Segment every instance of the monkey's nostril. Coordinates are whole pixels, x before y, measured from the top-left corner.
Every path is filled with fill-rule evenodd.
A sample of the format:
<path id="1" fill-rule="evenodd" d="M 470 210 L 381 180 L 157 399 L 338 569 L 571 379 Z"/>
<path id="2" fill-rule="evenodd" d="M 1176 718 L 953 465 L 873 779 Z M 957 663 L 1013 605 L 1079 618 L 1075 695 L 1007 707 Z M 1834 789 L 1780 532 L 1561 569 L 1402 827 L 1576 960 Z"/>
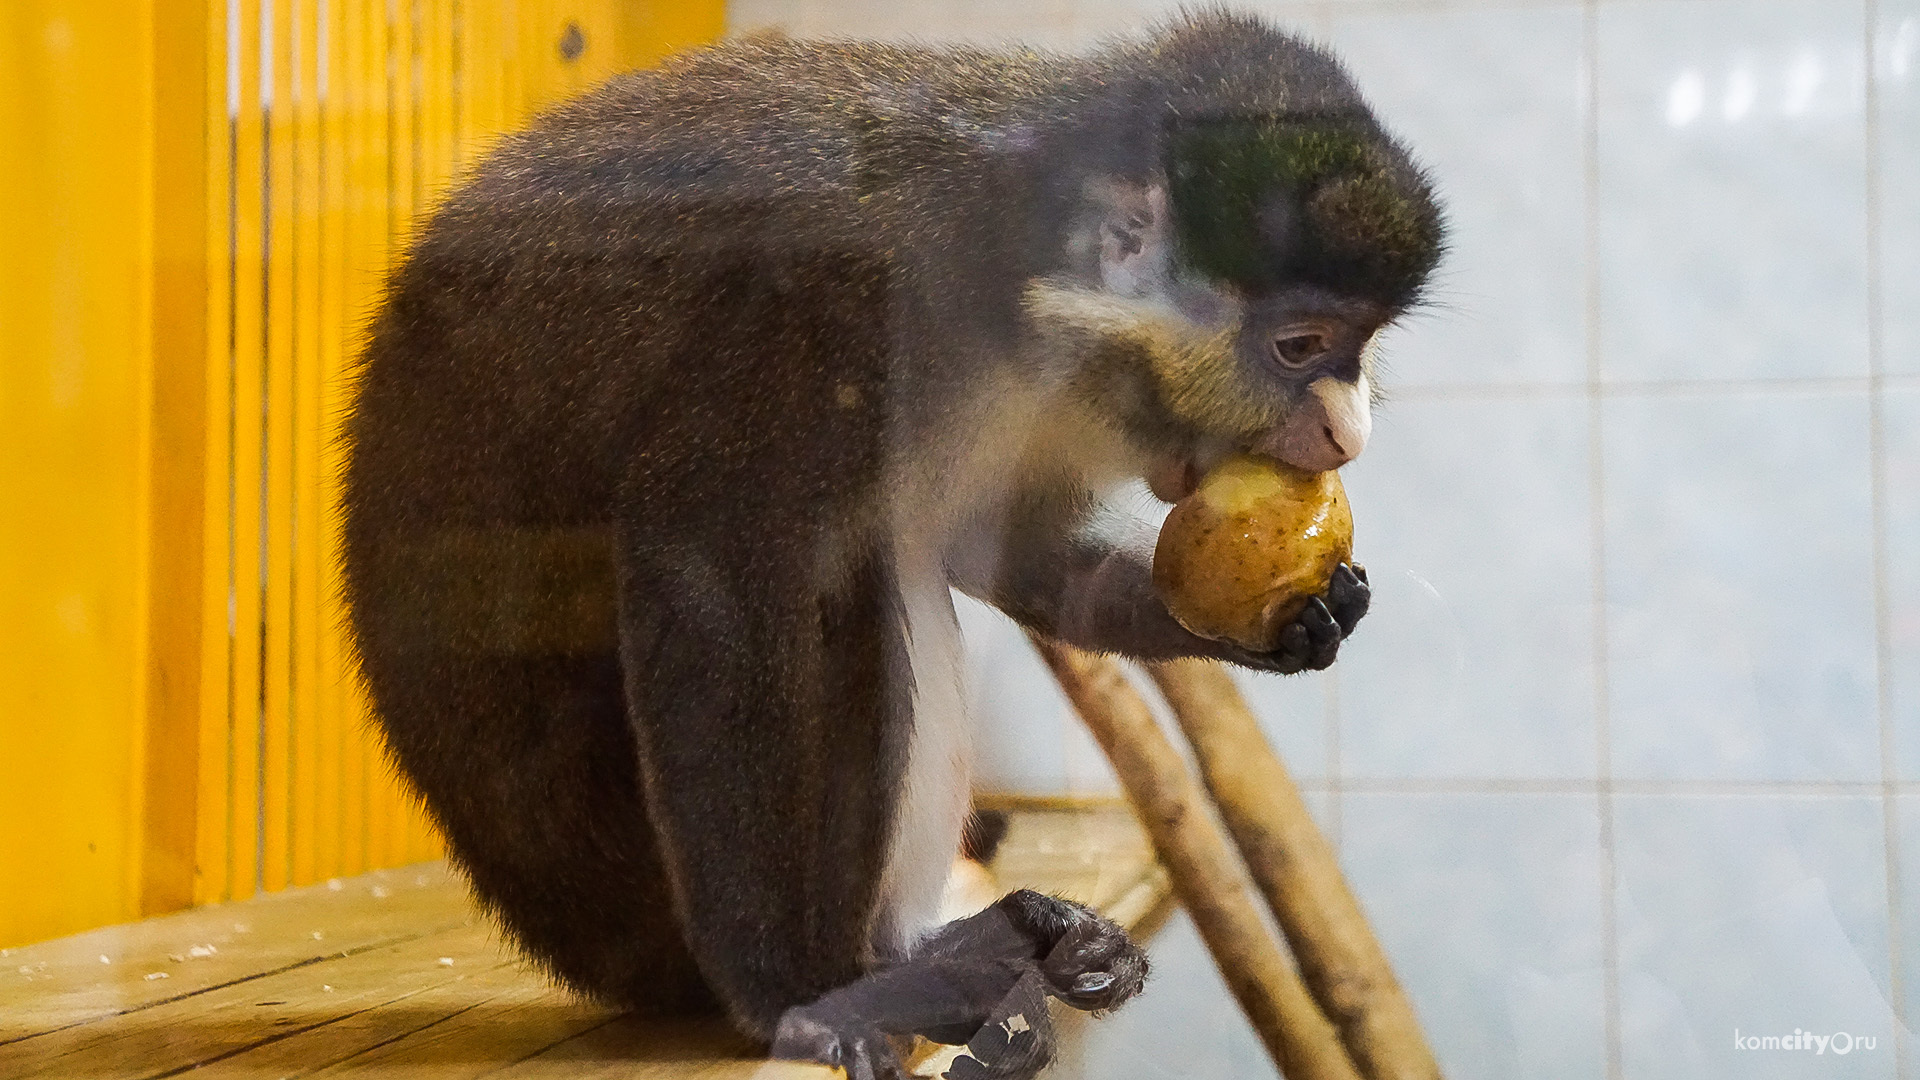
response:
<path id="1" fill-rule="evenodd" d="M 1347 451 L 1331 424 L 1323 425 L 1323 433 L 1330 444 L 1342 455 L 1347 455 Z"/>

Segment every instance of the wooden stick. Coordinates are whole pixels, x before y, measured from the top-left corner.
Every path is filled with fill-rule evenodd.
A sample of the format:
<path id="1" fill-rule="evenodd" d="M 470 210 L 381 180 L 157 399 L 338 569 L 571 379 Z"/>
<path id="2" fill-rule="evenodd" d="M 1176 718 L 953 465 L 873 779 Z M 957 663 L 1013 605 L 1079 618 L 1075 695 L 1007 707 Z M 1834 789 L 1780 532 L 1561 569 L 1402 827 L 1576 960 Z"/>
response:
<path id="1" fill-rule="evenodd" d="M 1369 1080 L 1439 1080 L 1441 1072 L 1389 962 L 1282 761 L 1276 755 L 1228 672 L 1216 662 L 1184 660 L 1146 665 L 1193 748 L 1205 784 L 1286 938 L 1312 996 L 1336 1028 L 1352 1059 Z"/>
<path id="2" fill-rule="evenodd" d="M 1231 847 L 1207 810 L 1205 794 L 1117 662 L 1034 636 L 1033 642 L 1094 736 L 1109 757 L 1179 896 L 1225 979 L 1280 1071 L 1290 1080 L 1361 1080 L 1332 1026 L 1315 1005 L 1297 973 L 1267 931 Z"/>

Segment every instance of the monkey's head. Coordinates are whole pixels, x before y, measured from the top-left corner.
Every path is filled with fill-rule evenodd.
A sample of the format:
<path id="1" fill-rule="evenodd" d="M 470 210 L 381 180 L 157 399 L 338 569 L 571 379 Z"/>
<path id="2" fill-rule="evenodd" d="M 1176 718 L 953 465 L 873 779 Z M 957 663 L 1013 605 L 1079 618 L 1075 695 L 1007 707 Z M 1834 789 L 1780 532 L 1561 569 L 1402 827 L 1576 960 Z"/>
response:
<path id="1" fill-rule="evenodd" d="M 1443 249 L 1443 223 L 1429 184 L 1407 155 L 1379 126 L 1335 61 L 1317 49 L 1247 18 L 1215 15 L 1185 22 L 1159 41 L 1150 55 L 1155 100 L 1134 117 L 1150 129 L 1107 134 L 1119 157 L 1083 179 L 1064 272 L 1032 283 L 1025 298 L 1031 318 L 1072 363 L 1071 384 L 1142 451 L 1155 494 L 1172 501 L 1184 495 L 1214 458 L 1248 448 L 1315 472 L 1339 467 L 1362 451 L 1371 429 L 1373 345 L 1378 332 L 1415 304 Z"/>

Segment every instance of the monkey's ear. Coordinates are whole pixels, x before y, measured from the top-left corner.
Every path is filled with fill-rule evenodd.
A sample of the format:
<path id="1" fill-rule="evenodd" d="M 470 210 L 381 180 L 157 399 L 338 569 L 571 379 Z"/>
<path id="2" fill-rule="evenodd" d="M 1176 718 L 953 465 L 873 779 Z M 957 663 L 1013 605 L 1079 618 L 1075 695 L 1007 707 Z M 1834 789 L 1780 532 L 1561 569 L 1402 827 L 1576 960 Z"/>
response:
<path id="1" fill-rule="evenodd" d="M 1111 292 L 1129 296 L 1143 293 L 1165 274 L 1169 253 L 1170 224 L 1166 187 L 1158 183 L 1143 184 L 1110 180 L 1100 187 L 1094 197 L 1101 210 L 1098 234 L 1099 274 L 1103 285 Z"/>

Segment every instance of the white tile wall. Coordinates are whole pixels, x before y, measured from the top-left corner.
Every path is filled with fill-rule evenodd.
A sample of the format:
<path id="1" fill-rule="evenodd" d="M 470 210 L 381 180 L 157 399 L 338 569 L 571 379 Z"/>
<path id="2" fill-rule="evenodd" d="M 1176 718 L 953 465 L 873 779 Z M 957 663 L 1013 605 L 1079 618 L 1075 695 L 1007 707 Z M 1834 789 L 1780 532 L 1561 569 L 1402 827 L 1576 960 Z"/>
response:
<path id="1" fill-rule="evenodd" d="M 1882 281 L 1880 310 L 1883 332 L 1883 372 L 1920 375 L 1920 305 L 1913 299 L 1920 294 L 1920 0 L 1880 0 L 1875 28 L 1876 83 L 1878 106 L 1875 129 L 1879 153 L 1877 175 L 1881 190 L 1877 220 Z"/>
<path id="2" fill-rule="evenodd" d="M 1893 1077 L 1897 1024 L 1891 1009 L 1882 810 L 1876 797 L 1705 796 L 1621 795 L 1614 801 L 1622 1075 L 1651 1080 L 1701 1080 L 1830 1076 Z M 1810 1054 L 1733 1050 L 1735 1029 L 1747 1034 L 1845 1033 L 1875 1037 L 1876 1045 L 1839 1065 Z"/>
<path id="3" fill-rule="evenodd" d="M 1867 394 L 1863 392 L 1730 393 L 1724 391 L 1612 398 L 1604 403 L 1607 466 L 1605 516 L 1609 678 L 1616 776 L 1637 778 L 1871 780 L 1879 775 Z"/>
<path id="4" fill-rule="evenodd" d="M 1593 705 L 1592 507 L 1588 489 L 1588 406 L 1580 395 L 1562 393 L 1524 398 L 1408 400 L 1392 403 L 1380 418 L 1371 450 L 1345 472 L 1356 519 L 1356 545 L 1376 586 L 1376 605 L 1338 664 L 1341 774 L 1352 777 L 1588 777 L 1596 768 Z"/>
<path id="5" fill-rule="evenodd" d="M 1340 50 L 1387 124 L 1412 144 L 1448 199 L 1455 240 L 1429 306 L 1393 337 L 1375 443 L 1347 478 L 1378 607 L 1332 673 L 1308 679 L 1242 679 L 1324 820 L 1453 1078 L 1917 1077 L 1920 1059 L 1890 1042 L 1920 994 L 1920 0 L 1266 0 L 1249 5 Z M 1080 1076 L 1112 1080 L 1272 1076 L 1188 927 L 1176 921 L 1154 944 L 1159 972 L 1147 995 L 1095 1029 Z M 1175 0 L 733 0 L 735 26 L 782 25 L 796 33 L 1080 45 L 1164 15 Z M 1110 774 L 1017 635 L 997 613 L 962 606 L 973 657 L 982 774 L 992 786 L 1038 792 L 1112 791 Z M 1881 1040 L 1846 1056 L 1732 1049 L 1734 1028 L 1753 1034 L 1844 1031 Z"/>
<path id="6" fill-rule="evenodd" d="M 1374 925 L 1419 1009 L 1442 1068 L 1449 1077 L 1599 1079 L 1605 1067 L 1604 964 L 1598 802 L 1594 794 L 1470 794 L 1361 793 L 1342 798 L 1342 849 L 1352 884 L 1365 899 Z"/>

